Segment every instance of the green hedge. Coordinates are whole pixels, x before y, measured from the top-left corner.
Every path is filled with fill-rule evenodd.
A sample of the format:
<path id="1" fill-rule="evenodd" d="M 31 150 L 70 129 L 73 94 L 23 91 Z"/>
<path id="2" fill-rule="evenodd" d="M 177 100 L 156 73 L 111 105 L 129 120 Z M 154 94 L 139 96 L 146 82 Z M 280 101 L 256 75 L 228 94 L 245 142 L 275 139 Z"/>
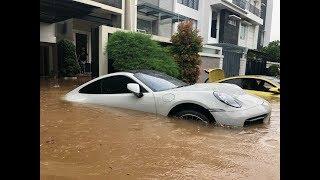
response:
<path id="1" fill-rule="evenodd" d="M 78 62 L 76 58 L 76 50 L 75 46 L 71 41 L 67 40 L 62 40 L 57 43 L 58 50 L 58 55 L 59 67 L 59 74 L 64 77 L 71 77 L 77 75 L 80 71 L 80 67 Z"/>
<path id="2" fill-rule="evenodd" d="M 119 31 L 112 34 L 108 41 L 107 46 L 108 59 L 112 62 L 113 68 L 117 71 L 136 70 L 145 69 L 154 70 L 165 73 L 174 77 L 179 77 L 179 68 L 174 60 L 170 55 L 166 48 L 161 47 L 157 42 L 151 40 L 151 36 L 140 33 L 130 32 L 123 32 Z"/>

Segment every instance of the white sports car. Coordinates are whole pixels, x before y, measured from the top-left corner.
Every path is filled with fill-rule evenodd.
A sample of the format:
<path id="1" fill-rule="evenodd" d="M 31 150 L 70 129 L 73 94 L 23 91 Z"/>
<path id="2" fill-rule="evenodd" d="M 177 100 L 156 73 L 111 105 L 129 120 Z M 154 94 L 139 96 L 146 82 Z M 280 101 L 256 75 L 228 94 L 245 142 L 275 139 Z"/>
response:
<path id="1" fill-rule="evenodd" d="M 179 80 L 165 74 L 159 72 L 146 70 L 144 71 L 120 72 L 104 75 L 90 81 L 78 87 L 67 94 L 64 99 L 71 102 L 86 103 L 102 105 L 129 109 L 159 114 L 166 116 L 172 116 L 186 119 L 190 119 L 207 123 L 218 123 L 223 125 L 240 126 L 245 126 L 254 123 L 262 123 L 269 120 L 271 112 L 270 104 L 266 101 L 256 96 L 248 94 L 237 85 L 220 83 L 204 83 L 189 85 Z"/>

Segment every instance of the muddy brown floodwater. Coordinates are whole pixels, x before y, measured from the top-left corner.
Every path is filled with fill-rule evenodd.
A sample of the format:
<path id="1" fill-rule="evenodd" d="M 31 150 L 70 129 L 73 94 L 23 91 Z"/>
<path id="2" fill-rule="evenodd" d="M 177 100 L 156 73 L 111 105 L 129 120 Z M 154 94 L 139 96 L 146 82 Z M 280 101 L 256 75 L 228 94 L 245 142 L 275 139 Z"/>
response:
<path id="1" fill-rule="evenodd" d="M 55 83 L 48 81 L 41 81 L 40 96 L 40 175 L 42 180 L 54 180 L 59 179 L 63 180 L 80 179 L 240 179 L 280 179 L 280 102 L 272 102 L 272 113 L 270 123 L 243 128 L 208 127 L 200 126 L 194 123 L 181 120 L 176 120 L 160 116 L 134 111 L 96 106 L 86 106 L 65 102 L 59 99 L 70 90 L 82 83 L 77 81 L 69 82 L 60 82 L 60 87 L 55 87 Z"/>

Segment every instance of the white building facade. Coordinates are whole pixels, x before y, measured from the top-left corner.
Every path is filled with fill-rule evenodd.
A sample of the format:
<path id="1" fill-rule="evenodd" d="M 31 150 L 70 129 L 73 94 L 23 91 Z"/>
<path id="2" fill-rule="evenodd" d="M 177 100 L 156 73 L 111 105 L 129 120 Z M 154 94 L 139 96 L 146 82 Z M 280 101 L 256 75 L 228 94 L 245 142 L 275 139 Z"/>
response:
<path id="1" fill-rule="evenodd" d="M 60 67 L 56 57 L 56 43 L 61 39 L 68 39 L 75 43 L 77 50 L 83 48 L 87 50 L 89 68 L 94 77 L 106 74 L 112 72 L 107 56 L 105 46 L 108 40 L 109 35 L 118 30 L 127 31 L 135 31 L 143 33 L 152 34 L 153 39 L 162 43 L 170 43 L 170 36 L 177 31 L 177 27 L 180 22 L 187 19 L 191 20 L 195 28 L 199 29 L 199 34 L 203 37 L 204 45 L 203 51 L 200 53 L 202 61 L 201 68 L 223 68 L 236 74 L 243 74 L 245 71 L 245 55 L 246 49 L 257 49 L 259 27 L 263 24 L 263 20 L 260 15 L 261 0 L 252 0 L 248 1 L 244 0 L 54 0 L 40 0 L 40 48 L 42 53 L 40 56 L 41 65 L 40 74 L 46 75 Z M 235 61 L 237 65 L 232 70 L 230 62 Z M 205 75 L 201 73 L 200 82 L 205 79 Z M 238 54 L 228 54 L 230 49 Z"/>

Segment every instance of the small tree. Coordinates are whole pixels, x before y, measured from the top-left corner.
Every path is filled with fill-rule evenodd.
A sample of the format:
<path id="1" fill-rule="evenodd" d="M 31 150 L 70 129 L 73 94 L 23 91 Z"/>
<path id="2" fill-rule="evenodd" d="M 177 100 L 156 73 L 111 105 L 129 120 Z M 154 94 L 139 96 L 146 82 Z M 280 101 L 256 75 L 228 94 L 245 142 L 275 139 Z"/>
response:
<path id="1" fill-rule="evenodd" d="M 175 77 L 179 77 L 179 68 L 177 64 L 166 49 L 162 47 L 155 41 L 151 40 L 151 36 L 140 33 L 130 32 L 123 32 L 119 31 L 112 34 L 108 41 L 107 45 L 108 59 L 113 61 L 112 64 L 115 70 L 119 71 L 132 70 L 139 70 L 143 69 L 159 71 Z"/>
<path id="2" fill-rule="evenodd" d="M 196 83 L 200 74 L 200 70 L 199 66 L 201 62 L 200 57 L 198 53 L 202 50 L 202 38 L 198 34 L 198 30 L 192 28 L 192 21 L 184 21 L 178 25 L 178 31 L 171 38 L 172 46 L 171 50 L 174 58 L 178 64 L 180 68 L 181 72 L 180 71 L 181 76 L 180 79 L 187 83 L 192 84 Z"/>
<path id="3" fill-rule="evenodd" d="M 263 51 L 268 57 L 268 61 L 276 62 L 280 62 L 280 41 L 278 40 L 276 41 L 270 42 L 267 46 L 262 49 L 262 53 Z"/>
<path id="4" fill-rule="evenodd" d="M 60 40 L 57 45 L 58 49 L 58 53 L 59 69 L 59 74 L 65 77 L 71 77 L 77 75 L 80 71 L 80 67 L 78 61 L 77 63 L 75 46 L 71 41 L 67 40 Z"/>

